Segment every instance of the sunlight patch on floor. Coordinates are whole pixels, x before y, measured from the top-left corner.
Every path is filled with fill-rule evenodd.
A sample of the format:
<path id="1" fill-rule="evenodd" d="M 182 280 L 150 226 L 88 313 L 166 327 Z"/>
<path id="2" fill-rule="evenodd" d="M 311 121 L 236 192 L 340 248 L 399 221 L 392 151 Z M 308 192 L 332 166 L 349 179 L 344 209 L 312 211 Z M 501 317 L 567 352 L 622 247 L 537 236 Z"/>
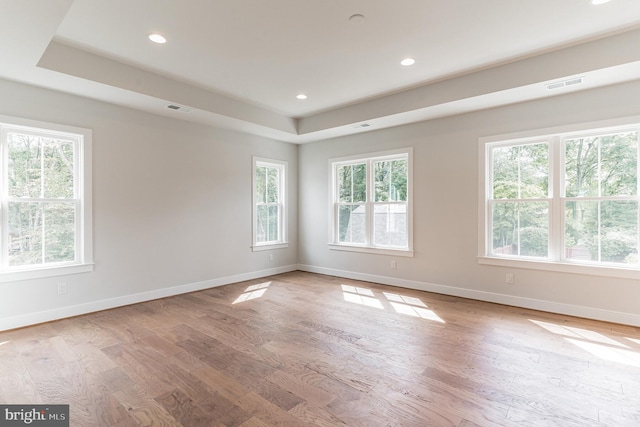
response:
<path id="1" fill-rule="evenodd" d="M 436 313 L 431 310 L 425 308 L 408 305 L 394 302 L 390 302 L 395 311 L 401 314 L 403 314 L 439 322 L 441 323 L 445 323 Z"/>
<path id="2" fill-rule="evenodd" d="M 624 349 L 611 347 L 609 346 L 591 342 L 582 341 L 570 338 L 564 338 L 569 342 L 587 351 L 593 355 L 604 360 L 636 367 L 640 367 L 640 353 Z"/>
<path id="3" fill-rule="evenodd" d="M 392 293 L 384 292 L 383 293 L 388 300 L 393 301 L 399 303 L 409 304 L 410 305 L 424 307 L 428 307 L 418 298 L 414 297 L 410 297 Z"/>
<path id="4" fill-rule="evenodd" d="M 528 319 L 533 323 L 552 333 L 563 336 L 566 341 L 583 350 L 603 360 L 635 367 L 640 367 L 640 352 L 630 350 L 628 346 L 616 340 L 622 337 L 612 338 L 601 333 L 584 329 Z M 640 339 L 628 338 L 627 336 L 625 339 L 635 343 L 640 344 Z"/>
<path id="5" fill-rule="evenodd" d="M 343 292 L 344 300 L 348 302 L 359 304 L 380 309 L 384 309 L 384 308 L 379 300 L 375 298 L 347 292 Z"/>
<path id="6" fill-rule="evenodd" d="M 252 285 L 245 289 L 244 293 L 239 296 L 232 304 L 235 304 L 246 301 L 259 298 L 263 296 L 267 290 L 271 283 L 272 282 L 264 282 L 256 285 Z"/>
<path id="7" fill-rule="evenodd" d="M 441 318 L 432 310 L 428 309 L 426 304 L 420 298 L 408 296 L 387 292 L 382 293 L 397 313 L 443 323 L 446 322 Z M 385 310 L 384 306 L 371 289 L 341 284 L 344 301 Z"/>
<path id="8" fill-rule="evenodd" d="M 370 289 L 352 286 L 343 284 L 341 287 L 344 292 L 348 292 L 354 294 L 365 295 L 370 297 L 374 297 L 374 293 Z"/>
<path id="9" fill-rule="evenodd" d="M 530 321 L 547 330 L 553 333 L 567 337 L 580 339 L 597 342 L 614 346 L 625 347 L 629 347 L 600 333 L 584 329 L 574 327 L 559 325 L 551 323 L 533 320 Z"/>

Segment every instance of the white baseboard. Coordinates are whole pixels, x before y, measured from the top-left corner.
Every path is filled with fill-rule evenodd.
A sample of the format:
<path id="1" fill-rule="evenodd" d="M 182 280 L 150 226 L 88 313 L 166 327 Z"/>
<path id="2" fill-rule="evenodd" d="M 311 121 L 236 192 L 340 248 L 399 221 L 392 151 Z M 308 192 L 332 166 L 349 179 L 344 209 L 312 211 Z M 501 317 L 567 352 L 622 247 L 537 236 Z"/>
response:
<path id="1" fill-rule="evenodd" d="M 550 301 L 515 296 L 455 287 L 369 274 L 307 265 L 298 264 L 298 270 L 346 278 L 402 287 L 412 289 L 477 300 L 567 315 L 640 327 L 640 315 L 631 313 L 613 311 L 590 307 L 574 305 Z"/>
<path id="2" fill-rule="evenodd" d="M 527 298 L 416 281 L 342 270 L 298 264 L 246 273 L 150 291 L 60 308 L 10 317 L 0 318 L 0 331 L 14 329 L 89 313 L 191 292 L 298 270 L 413 289 L 418 290 L 496 303 L 531 309 L 640 327 L 640 315 L 561 303 L 551 301 Z"/>
<path id="3" fill-rule="evenodd" d="M 81 304 L 10 317 L 0 318 L 0 331 L 8 330 L 90 313 L 162 298 L 206 289 L 244 281 L 297 270 L 297 265 L 285 266 L 203 281 L 160 289 Z"/>

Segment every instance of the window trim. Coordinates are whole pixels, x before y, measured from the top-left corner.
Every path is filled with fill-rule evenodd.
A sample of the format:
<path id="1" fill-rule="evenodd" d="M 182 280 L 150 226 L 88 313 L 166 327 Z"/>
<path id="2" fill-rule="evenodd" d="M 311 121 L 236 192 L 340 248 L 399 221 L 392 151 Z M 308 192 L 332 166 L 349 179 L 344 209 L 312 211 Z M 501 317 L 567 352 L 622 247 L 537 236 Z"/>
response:
<path id="1" fill-rule="evenodd" d="M 5 134 L 7 130 L 23 130 L 30 133 L 39 133 L 49 136 L 58 136 L 77 140 L 77 144 L 76 161 L 77 191 L 80 206 L 76 228 L 78 235 L 76 253 L 76 260 L 69 262 L 40 265 L 33 267 L 17 267 L 6 269 L 0 265 L 0 283 L 51 277 L 88 272 L 92 271 L 94 266 L 93 257 L 92 198 L 92 131 L 89 129 L 40 121 L 0 115 L 0 133 Z M 4 137 L 0 143 L 0 159 L 2 163 L 2 174 L 7 167 L 4 152 Z M 4 230 L 6 226 L 7 218 L 0 214 L 0 227 Z M 6 239 L 0 236 L 2 243 L 2 251 L 6 250 Z"/>
<path id="2" fill-rule="evenodd" d="M 640 265 L 631 267 L 623 264 L 618 265 L 610 263 L 585 263 L 564 259 L 556 252 L 561 249 L 558 241 L 561 237 L 562 230 L 556 230 L 552 227 L 564 226 L 560 204 L 563 199 L 561 190 L 564 183 L 559 179 L 562 171 L 559 159 L 563 158 L 560 148 L 562 144 L 552 144 L 550 139 L 574 137 L 619 131 L 634 127 L 640 128 L 640 116 L 631 116 L 621 118 L 581 123 L 478 138 L 478 238 L 477 259 L 479 264 L 507 267 L 622 278 L 640 279 Z M 490 206 L 489 199 L 492 183 L 489 176 L 490 167 L 489 163 L 491 147 L 503 142 L 507 145 L 533 143 L 548 138 L 550 145 L 550 160 L 549 177 L 552 184 L 549 189 L 549 200 L 552 207 L 550 221 L 549 235 L 550 243 L 549 259 L 518 257 L 503 257 L 491 255 L 489 246 L 491 241 L 489 223 L 490 215 L 489 210 Z"/>
<path id="3" fill-rule="evenodd" d="M 328 176 L 329 186 L 328 197 L 329 215 L 328 248 L 331 250 L 408 257 L 414 257 L 415 253 L 413 247 L 413 147 L 353 155 L 328 159 Z M 338 242 L 336 238 L 338 222 L 336 216 L 336 166 L 355 163 L 366 163 L 380 160 L 393 159 L 401 156 L 407 156 L 407 248 L 378 247 L 365 244 L 343 243 Z M 367 197 L 370 197 L 369 191 L 372 187 L 370 172 L 366 176 L 367 184 Z M 367 220 L 367 239 L 370 240 L 371 229 L 371 218 Z M 364 203 L 373 205 L 376 203 L 368 200 Z"/>
<path id="4" fill-rule="evenodd" d="M 285 161 L 255 156 L 252 156 L 252 219 L 252 240 L 251 247 L 252 251 L 262 251 L 276 249 L 283 249 L 289 246 L 287 229 L 288 225 L 287 218 L 288 178 L 288 162 Z M 280 238 L 275 242 L 257 242 L 257 216 L 256 169 L 260 166 L 274 167 L 280 169 L 279 180 L 279 194 L 280 216 L 278 220 L 279 224 Z"/>

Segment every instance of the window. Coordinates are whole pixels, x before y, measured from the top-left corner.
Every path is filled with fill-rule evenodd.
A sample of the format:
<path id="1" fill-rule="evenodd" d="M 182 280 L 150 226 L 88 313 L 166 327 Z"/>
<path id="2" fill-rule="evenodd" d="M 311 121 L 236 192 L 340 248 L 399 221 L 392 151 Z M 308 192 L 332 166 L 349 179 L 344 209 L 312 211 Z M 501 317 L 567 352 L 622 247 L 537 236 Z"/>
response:
<path id="1" fill-rule="evenodd" d="M 279 161 L 253 157 L 253 250 L 261 250 L 287 247 L 286 236 L 286 184 L 286 175 L 287 163 Z"/>
<path id="2" fill-rule="evenodd" d="M 412 256 L 411 174 L 412 160 L 412 149 L 374 154 L 352 158 L 333 159 L 330 162 L 331 172 L 331 195 L 332 221 L 330 239 L 332 249 L 350 250 L 379 253 L 390 253 L 395 255 Z"/>
<path id="3" fill-rule="evenodd" d="M 90 179 L 88 170 L 90 166 L 90 131 L 54 125 L 0 117 L 0 150 L 2 159 L 0 169 L 1 198 L 0 215 L 0 236 L 2 247 L 0 254 L 0 281 L 15 280 L 73 273 L 91 270 L 91 232 Z"/>
<path id="4" fill-rule="evenodd" d="M 484 244 L 482 256 L 505 259 L 537 261 L 578 265 L 638 269 L 640 265 L 638 260 L 639 234 L 638 157 L 640 125 L 629 125 L 580 130 L 529 137 L 489 141 L 481 141 L 485 157 L 484 205 L 481 211 Z"/>

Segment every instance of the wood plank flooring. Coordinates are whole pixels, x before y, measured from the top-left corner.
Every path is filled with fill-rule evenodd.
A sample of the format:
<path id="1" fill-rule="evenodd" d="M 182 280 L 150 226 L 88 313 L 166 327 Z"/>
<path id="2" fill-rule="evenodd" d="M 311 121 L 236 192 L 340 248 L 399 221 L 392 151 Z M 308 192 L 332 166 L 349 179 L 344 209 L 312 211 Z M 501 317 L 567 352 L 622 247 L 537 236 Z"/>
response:
<path id="1" fill-rule="evenodd" d="M 640 328 L 624 326 L 302 272 L 294 272 L 0 333 L 0 403 L 70 404 L 71 426 L 236 426 L 245 427 L 287 426 L 640 426 Z"/>

